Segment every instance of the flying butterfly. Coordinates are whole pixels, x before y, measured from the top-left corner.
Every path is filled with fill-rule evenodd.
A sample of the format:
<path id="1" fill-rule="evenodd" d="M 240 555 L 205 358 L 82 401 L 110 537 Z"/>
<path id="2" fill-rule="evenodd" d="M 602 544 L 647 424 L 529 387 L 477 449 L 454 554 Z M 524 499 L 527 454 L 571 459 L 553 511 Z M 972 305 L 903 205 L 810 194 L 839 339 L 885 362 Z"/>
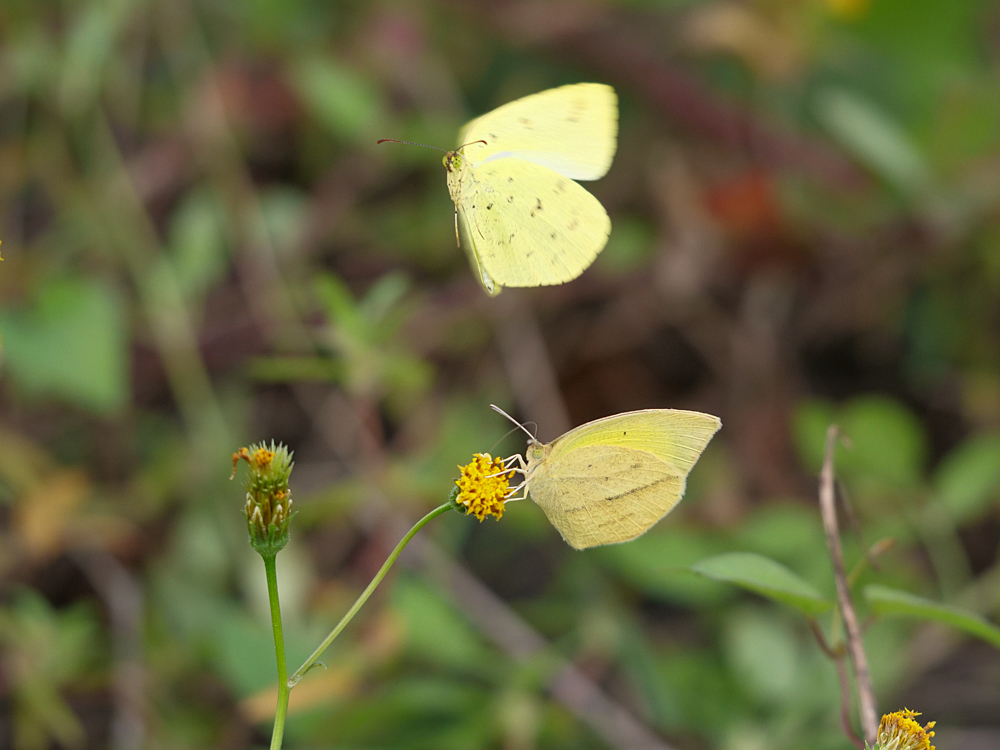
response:
<path id="1" fill-rule="evenodd" d="M 676 506 L 684 494 L 688 474 L 722 423 L 717 417 L 699 412 L 668 409 L 647 409 L 614 415 L 587 423 L 569 431 L 549 444 L 541 443 L 529 434 L 525 460 L 519 455 L 513 457 L 525 479 L 520 488 L 539 505 L 548 519 L 568 544 L 577 549 L 629 541 L 643 534 Z M 495 410 L 519 424 L 494 405 Z"/>
<path id="2" fill-rule="evenodd" d="M 574 180 L 596 180 L 607 173 L 616 150 L 618 118 L 617 97 L 612 86 L 594 83 L 580 83 L 554 88 L 510 102 L 468 123 L 460 132 L 459 148 L 445 153 L 448 189 L 455 206 L 456 240 L 461 232 L 465 239 L 464 247 L 483 287 L 492 297 L 504 287 L 528 287 L 560 284 L 576 278 L 588 268 L 606 244 L 612 226 L 603 205 Z"/>

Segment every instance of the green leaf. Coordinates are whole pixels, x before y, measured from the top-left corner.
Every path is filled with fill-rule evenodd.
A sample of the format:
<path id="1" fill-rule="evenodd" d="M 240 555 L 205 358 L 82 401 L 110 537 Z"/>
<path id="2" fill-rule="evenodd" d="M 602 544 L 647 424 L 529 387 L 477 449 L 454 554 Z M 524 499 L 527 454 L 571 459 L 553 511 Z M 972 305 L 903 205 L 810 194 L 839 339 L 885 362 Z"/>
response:
<path id="1" fill-rule="evenodd" d="M 871 584 L 864 589 L 864 595 L 875 614 L 908 616 L 942 623 L 957 628 L 986 641 L 1000 649 L 1000 628 L 988 622 L 978 615 L 952 606 L 938 603 L 906 592 L 875 584 Z"/>
<path id="2" fill-rule="evenodd" d="M 849 450 L 838 450 L 837 463 L 844 472 L 868 479 L 876 479 L 896 487 L 914 486 L 921 483 L 926 455 L 926 438 L 920 421 L 907 407 L 892 399 L 879 396 L 866 396 L 851 400 L 838 414 L 838 421 L 851 446 Z"/>
<path id="3" fill-rule="evenodd" d="M 373 144 L 377 137 L 378 124 L 383 118 L 381 103 L 373 86 L 354 71 L 329 58 L 316 57 L 302 62 L 293 71 L 293 83 L 310 110 L 332 135 L 350 141 L 359 141 L 368 137 Z"/>
<path id="4" fill-rule="evenodd" d="M 972 519 L 990 507 L 1000 493 L 1000 434 L 992 433 L 975 436 L 967 440 L 949 454 L 942 462 L 936 473 L 934 480 L 940 502 L 949 512 L 954 520 L 959 523 Z"/>
<path id="5" fill-rule="evenodd" d="M 817 115 L 832 135 L 876 173 L 905 193 L 917 192 L 929 185 L 930 177 L 926 163 L 909 136 L 898 125 L 876 106 L 855 92 L 839 88 L 822 91 L 817 101 Z"/>
<path id="6" fill-rule="evenodd" d="M 25 311 L 0 312 L 0 325 L 4 338 L 4 363 L 23 390 L 43 396 L 55 396 L 101 413 L 113 412 L 123 406 L 128 394 L 128 366 L 126 333 L 122 307 L 114 291 L 92 280 L 69 278 L 48 281 L 40 291 L 32 308 Z"/>
<path id="7" fill-rule="evenodd" d="M 206 190 L 194 190 L 182 203 L 171 219 L 168 235 L 170 257 L 177 280 L 186 298 L 190 299 L 202 295 L 222 278 L 226 270 L 227 262 L 225 251 L 225 217 L 220 203 L 212 193 Z"/>
<path id="8" fill-rule="evenodd" d="M 798 609 L 808 616 L 813 616 L 826 610 L 833 605 L 808 583 L 784 566 L 769 558 L 752 553 L 730 552 L 704 559 L 689 567 L 692 571 L 718 581 L 733 584 Z"/>
<path id="9" fill-rule="evenodd" d="M 650 597 L 690 605 L 704 605 L 724 600 L 728 593 L 724 587 L 706 586 L 705 582 L 695 576 L 671 574 L 678 570 L 686 572 L 691 564 L 723 548 L 717 537 L 696 533 L 674 526 L 669 526 L 661 531 L 644 535 L 627 544 L 609 545 L 595 551 L 604 563 L 615 570 L 621 577 Z"/>

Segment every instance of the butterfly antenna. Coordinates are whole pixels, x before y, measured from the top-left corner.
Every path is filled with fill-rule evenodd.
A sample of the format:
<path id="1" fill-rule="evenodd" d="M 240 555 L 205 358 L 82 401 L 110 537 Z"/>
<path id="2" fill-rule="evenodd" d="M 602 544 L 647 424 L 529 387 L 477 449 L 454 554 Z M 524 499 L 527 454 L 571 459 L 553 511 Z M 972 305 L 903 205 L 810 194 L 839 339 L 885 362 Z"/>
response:
<path id="1" fill-rule="evenodd" d="M 384 138 L 377 141 L 376 145 L 388 142 L 419 146 L 441 151 L 445 153 L 448 153 L 446 149 L 441 148 L 427 144 L 387 138 Z"/>
<path id="2" fill-rule="evenodd" d="M 536 440 L 534 436 L 520 423 L 496 405 L 490 404 L 491 408 L 515 424 L 520 429 L 524 431 L 532 441 Z"/>
<path id="3" fill-rule="evenodd" d="M 481 143 L 488 146 L 488 141 L 480 139 L 475 141 L 470 142 L 463 144 L 455 150 L 458 151 L 467 146 L 472 145 L 477 143 Z"/>

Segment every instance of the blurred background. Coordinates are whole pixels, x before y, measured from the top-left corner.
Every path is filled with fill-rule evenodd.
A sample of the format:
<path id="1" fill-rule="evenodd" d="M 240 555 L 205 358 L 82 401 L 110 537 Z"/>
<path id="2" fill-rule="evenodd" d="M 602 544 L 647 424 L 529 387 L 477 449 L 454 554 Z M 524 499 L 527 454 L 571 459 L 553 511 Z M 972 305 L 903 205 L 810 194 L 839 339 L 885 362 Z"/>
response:
<path id="1" fill-rule="evenodd" d="M 1000 612 L 1000 8 L 984 0 L 503 0 L 491 2 L 282 0 L 3 0 L 0 36 L 0 746 L 19 748 L 245 748 L 266 746 L 273 716 L 275 669 L 262 564 L 246 543 L 241 485 L 228 481 L 232 451 L 255 440 L 282 440 L 295 450 L 293 543 L 277 558 L 291 670 L 298 665 L 353 601 L 410 523 L 446 499 L 458 470 L 477 450 L 506 455 L 524 448 L 489 403 L 535 423 L 542 441 L 598 416 L 656 406 L 717 413 L 725 425 L 694 470 L 685 502 L 638 542 L 584 552 L 570 550 L 531 502 L 512 505 L 500 523 L 448 514 L 435 522 L 294 696 L 286 746 L 356 748 L 536 748 L 845 749 L 836 672 L 797 613 L 683 570 L 707 555 L 734 550 L 767 554 L 834 595 L 815 494 L 825 426 L 836 420 L 852 439 L 838 466 L 857 524 L 844 523 L 848 567 L 880 539 L 896 541 L 860 582 L 880 582 L 997 618 Z M 596 264 L 572 284 L 484 296 L 454 240 L 453 214 L 439 152 L 374 142 L 398 137 L 450 148 L 466 120 L 528 93 L 583 80 L 613 84 L 621 103 L 618 155 L 608 176 L 587 186 L 609 210 L 613 235 Z M 874 619 L 865 637 L 881 711 L 913 708 L 937 723 L 939 748 L 1000 747 L 1000 654 L 985 643 L 911 621 Z"/>

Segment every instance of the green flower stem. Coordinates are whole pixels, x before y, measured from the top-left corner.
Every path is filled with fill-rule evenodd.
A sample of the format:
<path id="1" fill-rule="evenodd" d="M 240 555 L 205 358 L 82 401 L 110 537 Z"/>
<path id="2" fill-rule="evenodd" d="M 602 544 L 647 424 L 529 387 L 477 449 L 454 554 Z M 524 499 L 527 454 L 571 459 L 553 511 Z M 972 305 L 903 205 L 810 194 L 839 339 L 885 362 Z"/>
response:
<path id="1" fill-rule="evenodd" d="M 278 700 L 271 742 L 270 750 L 280 750 L 282 743 L 283 734 L 289 699 L 290 688 L 288 684 L 286 658 L 276 576 L 275 559 L 276 555 L 272 554 L 268 556 L 263 556 L 266 574 L 276 654 L 278 674 Z"/>
<path id="2" fill-rule="evenodd" d="M 326 638 L 292 676 L 288 681 L 288 688 L 294 687 L 305 674 L 317 661 L 323 653 L 357 613 L 383 579 L 400 554 L 417 532 L 433 518 L 454 508 L 450 503 L 446 503 L 431 511 L 416 523 L 402 539 L 389 556 L 378 572 L 350 609 Z M 272 750 L 276 750 L 273 743 Z"/>

